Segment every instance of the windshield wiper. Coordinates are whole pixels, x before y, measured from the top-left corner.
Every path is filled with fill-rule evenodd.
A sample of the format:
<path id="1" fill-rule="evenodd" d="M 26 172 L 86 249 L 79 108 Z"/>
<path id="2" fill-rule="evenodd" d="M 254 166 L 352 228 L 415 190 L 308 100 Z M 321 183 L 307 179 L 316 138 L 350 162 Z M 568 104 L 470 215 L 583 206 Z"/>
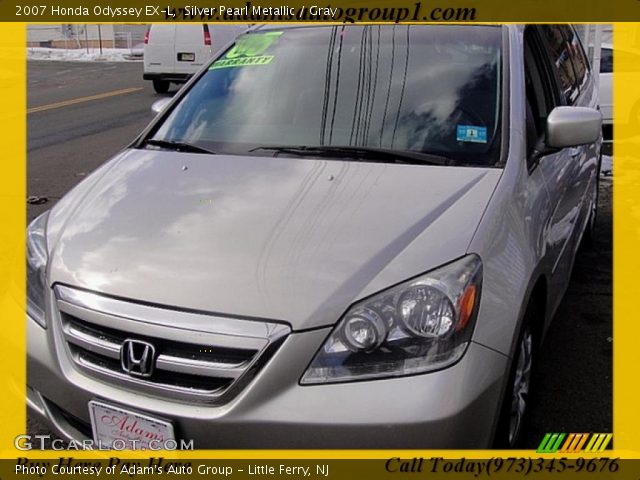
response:
<path id="1" fill-rule="evenodd" d="M 430 153 L 402 150 L 396 150 L 372 147 L 348 146 L 299 146 L 275 145 L 273 146 L 262 146 L 251 149 L 251 152 L 259 150 L 272 150 L 281 153 L 288 153 L 296 155 L 309 156 L 317 156 L 339 158 L 347 158 L 359 160 L 393 163 L 423 164 L 440 165 L 449 165 L 453 163 L 452 159 L 439 155 Z"/>
<path id="2" fill-rule="evenodd" d="M 206 149 L 190 143 L 165 140 L 153 139 L 149 139 L 144 142 L 144 145 L 150 145 L 159 147 L 165 149 L 172 150 L 180 152 L 197 153 L 210 154 L 216 154 L 216 152 Z"/>

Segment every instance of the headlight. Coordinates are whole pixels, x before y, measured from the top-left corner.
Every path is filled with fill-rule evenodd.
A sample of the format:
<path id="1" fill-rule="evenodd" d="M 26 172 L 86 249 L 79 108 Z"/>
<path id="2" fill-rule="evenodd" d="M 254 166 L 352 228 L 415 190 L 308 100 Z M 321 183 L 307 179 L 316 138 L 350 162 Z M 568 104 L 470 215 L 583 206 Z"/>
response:
<path id="1" fill-rule="evenodd" d="M 314 358 L 301 380 L 301 384 L 317 384 L 399 376 L 429 372 L 450 366 L 462 357 L 471 339 L 480 298 L 482 275 L 482 264 L 478 255 L 472 254 L 422 276 L 375 295 L 351 307 L 330 335 Z"/>
<path id="2" fill-rule="evenodd" d="M 35 320 L 42 326 L 46 328 L 45 307 L 45 299 L 46 283 L 45 274 L 48 257 L 47 253 L 46 236 L 46 224 L 49 212 L 45 212 L 34 220 L 27 229 L 27 312 L 29 316 Z"/>

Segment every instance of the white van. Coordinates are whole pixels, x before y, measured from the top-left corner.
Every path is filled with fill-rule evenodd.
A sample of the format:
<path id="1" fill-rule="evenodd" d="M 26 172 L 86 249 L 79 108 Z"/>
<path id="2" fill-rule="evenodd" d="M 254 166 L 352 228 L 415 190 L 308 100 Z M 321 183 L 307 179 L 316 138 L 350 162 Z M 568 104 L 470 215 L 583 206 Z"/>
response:
<path id="1" fill-rule="evenodd" d="M 143 79 L 152 81 L 156 93 L 166 93 L 169 89 L 171 83 L 184 83 L 196 72 L 219 50 L 248 28 L 250 24 L 233 24 L 229 25 L 211 24 L 152 24 L 146 32 L 144 40 L 144 68 Z"/>

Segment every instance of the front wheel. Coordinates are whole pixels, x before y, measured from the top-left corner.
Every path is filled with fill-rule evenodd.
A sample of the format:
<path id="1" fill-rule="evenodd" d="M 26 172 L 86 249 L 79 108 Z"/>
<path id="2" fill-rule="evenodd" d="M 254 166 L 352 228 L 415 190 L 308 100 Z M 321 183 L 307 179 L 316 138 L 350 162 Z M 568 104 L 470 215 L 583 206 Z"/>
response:
<path id="1" fill-rule="evenodd" d="M 153 80 L 153 87 L 157 94 L 164 94 L 168 92 L 170 86 L 170 82 L 169 81 L 161 80 Z"/>
<path id="2" fill-rule="evenodd" d="M 525 318 L 526 322 L 521 332 L 513 359 L 509 377 L 509 382 L 506 390 L 495 442 L 497 448 L 513 448 L 517 447 L 522 436 L 524 423 L 527 416 L 529 407 L 533 364 L 534 360 L 534 339 L 531 327 L 530 318 Z"/>

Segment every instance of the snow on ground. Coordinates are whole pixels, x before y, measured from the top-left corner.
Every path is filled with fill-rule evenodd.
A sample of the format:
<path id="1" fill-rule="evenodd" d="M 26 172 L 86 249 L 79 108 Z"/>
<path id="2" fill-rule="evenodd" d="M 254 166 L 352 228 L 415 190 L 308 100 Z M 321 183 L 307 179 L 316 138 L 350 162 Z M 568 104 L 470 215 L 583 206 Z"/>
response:
<path id="1" fill-rule="evenodd" d="M 33 47 L 27 49 L 27 59 L 32 60 L 76 61 L 82 62 L 89 61 L 119 62 L 128 61 L 142 61 L 142 48 L 134 47 L 133 49 L 109 48 L 103 48 L 101 54 L 99 48 L 89 48 L 71 49 L 53 48 Z"/>

